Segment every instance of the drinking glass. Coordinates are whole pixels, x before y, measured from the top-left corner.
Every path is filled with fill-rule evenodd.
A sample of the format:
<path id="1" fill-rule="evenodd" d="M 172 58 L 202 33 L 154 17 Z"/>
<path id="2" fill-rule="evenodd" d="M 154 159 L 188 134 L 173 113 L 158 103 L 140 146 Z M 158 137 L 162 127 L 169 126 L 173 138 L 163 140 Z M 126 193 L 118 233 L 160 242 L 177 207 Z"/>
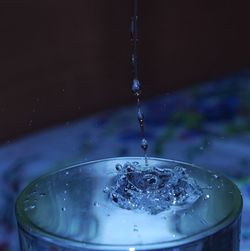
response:
<path id="1" fill-rule="evenodd" d="M 190 164 L 166 159 L 148 158 L 149 167 L 144 165 L 144 158 L 138 157 L 125 157 L 123 158 L 112 158 L 77 164 L 64 169 L 47 174 L 30 183 L 21 193 L 17 199 L 16 206 L 16 213 L 21 251 L 74 251 L 117 250 L 128 251 L 143 250 L 176 251 L 239 251 L 239 239 L 242 204 L 242 198 L 239 190 L 234 183 L 224 176 L 209 170 Z M 195 202 L 172 206 L 168 209 L 156 214 L 151 214 L 142 210 L 129 210 L 119 207 L 104 190 L 108 187 L 112 187 L 118 174 L 116 168 L 117 163 L 123 165 L 128 162 L 137 164 L 138 169 L 143 170 L 150 167 L 155 167 L 172 171 L 177 165 L 185 169 L 187 174 L 194 180 L 201 190 L 201 195 Z"/>

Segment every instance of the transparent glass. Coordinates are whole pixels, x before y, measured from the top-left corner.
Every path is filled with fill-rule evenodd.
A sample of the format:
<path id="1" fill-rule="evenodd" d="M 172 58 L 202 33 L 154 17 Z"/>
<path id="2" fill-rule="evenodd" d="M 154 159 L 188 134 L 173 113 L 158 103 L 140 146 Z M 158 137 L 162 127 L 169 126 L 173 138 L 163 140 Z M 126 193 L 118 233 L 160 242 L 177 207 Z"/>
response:
<path id="1" fill-rule="evenodd" d="M 202 189 L 202 195 L 193 204 L 173 207 L 158 214 L 152 215 L 146 212 L 135 210 L 127 210 L 119 207 L 102 191 L 110 185 L 117 174 L 115 167 L 117 163 L 136 162 L 141 163 L 140 168 L 145 168 L 143 158 L 137 157 L 126 157 L 101 160 L 78 164 L 67 168 L 41 177 L 29 184 L 19 196 L 16 203 L 16 214 L 19 232 L 20 246 L 21 251 L 46 251 L 101 250 L 145 250 L 200 251 L 234 251 L 239 250 L 240 219 L 242 207 L 242 198 L 239 190 L 230 180 L 220 174 L 189 164 L 165 159 L 149 158 L 149 165 L 168 169 L 172 169 L 177 165 L 185 168 L 189 176 L 193 178 Z"/>

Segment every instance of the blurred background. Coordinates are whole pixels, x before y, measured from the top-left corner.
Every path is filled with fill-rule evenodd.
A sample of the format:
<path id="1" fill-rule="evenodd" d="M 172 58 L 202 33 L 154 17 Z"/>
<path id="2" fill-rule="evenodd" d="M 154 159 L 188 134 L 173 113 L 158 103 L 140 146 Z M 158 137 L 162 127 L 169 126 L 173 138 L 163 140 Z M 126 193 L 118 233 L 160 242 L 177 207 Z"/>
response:
<path id="1" fill-rule="evenodd" d="M 38 1 L 24 0 L 0 0 L 0 160 L 0 251 L 18 251 L 18 242 L 14 206 L 17 195 L 32 180 L 42 174 L 82 161 L 119 156 L 142 156 L 139 127 L 136 116 L 136 101 L 131 91 L 130 40 L 130 21 L 132 14 L 132 0 L 49 0 Z M 178 0 L 173 1 L 161 0 L 139 0 L 139 69 L 142 82 L 142 108 L 145 115 L 146 138 L 149 142 L 149 156 L 171 158 L 197 164 L 223 173 L 235 181 L 241 190 L 244 200 L 241 236 L 241 251 L 248 251 L 250 246 L 250 143 L 250 36 L 249 32 L 250 18 L 250 1 Z"/>
<path id="2" fill-rule="evenodd" d="M 35 1 L 25 0 L 21 1 L 9 0 L 0 2 L 0 28 L 1 32 L 0 47 L 0 113 L 1 117 L 0 130 L 0 141 L 4 142 L 29 132 L 105 110 L 134 102 L 134 98 L 130 91 L 130 19 L 132 11 L 131 1 L 102 0 L 60 1 Z M 238 1 L 188 1 L 144 0 L 140 7 L 140 30 L 139 53 L 140 75 L 143 85 L 143 98 L 147 98 L 199 83 L 203 80 L 209 80 L 248 68 L 250 64 L 250 36 L 248 30 L 250 22 L 249 12 L 250 8 L 250 2 L 246 0 Z"/>

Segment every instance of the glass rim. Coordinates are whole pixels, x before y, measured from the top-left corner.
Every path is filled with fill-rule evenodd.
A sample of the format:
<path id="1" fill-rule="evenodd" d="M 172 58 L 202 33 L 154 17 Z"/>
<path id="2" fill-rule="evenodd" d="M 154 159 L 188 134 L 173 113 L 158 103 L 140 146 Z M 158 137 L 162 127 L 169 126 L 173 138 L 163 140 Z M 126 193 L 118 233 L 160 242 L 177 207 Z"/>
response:
<path id="1" fill-rule="evenodd" d="M 201 167 L 197 165 L 181 161 L 162 158 L 148 157 L 148 160 L 152 160 L 162 162 L 174 163 L 187 166 L 193 167 L 197 169 L 204 170 L 213 174 L 217 174 L 228 182 L 232 184 L 236 192 L 239 196 L 239 201 L 235 207 L 223 218 L 216 224 L 200 232 L 175 240 L 168 241 L 149 244 L 137 244 L 133 245 L 115 244 L 116 245 L 108 244 L 100 244 L 88 242 L 73 240 L 47 231 L 34 224 L 26 215 L 20 204 L 24 199 L 26 192 L 38 182 L 45 178 L 61 172 L 67 171 L 69 169 L 87 165 L 92 165 L 96 163 L 103 162 L 124 160 L 125 161 L 132 160 L 136 161 L 144 159 L 144 157 L 127 156 L 129 157 L 119 157 L 107 158 L 78 163 L 58 170 L 51 171 L 37 178 L 28 184 L 17 197 L 15 205 L 15 211 L 18 228 L 30 235 L 34 237 L 57 245 L 61 247 L 72 248 L 86 248 L 94 250 L 122 250 L 126 249 L 129 250 L 140 250 L 140 248 L 147 250 L 163 248 L 171 248 L 178 247 L 204 239 L 217 232 L 231 225 L 240 218 L 243 205 L 243 200 L 239 189 L 234 182 L 219 172 L 212 171 L 206 168 Z"/>

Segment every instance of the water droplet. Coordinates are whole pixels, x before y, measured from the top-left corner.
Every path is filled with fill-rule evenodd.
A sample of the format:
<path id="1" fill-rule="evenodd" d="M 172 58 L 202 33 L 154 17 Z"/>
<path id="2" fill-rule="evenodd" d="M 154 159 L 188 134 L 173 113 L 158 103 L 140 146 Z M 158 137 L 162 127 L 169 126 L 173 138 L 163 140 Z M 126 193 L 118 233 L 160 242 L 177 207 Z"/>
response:
<path id="1" fill-rule="evenodd" d="M 205 195 L 205 200 L 210 198 L 210 195 L 208 194 Z"/>
<path id="2" fill-rule="evenodd" d="M 119 164 L 116 164 L 115 168 L 117 171 L 121 171 L 122 169 L 122 165 L 118 163 Z"/>
<path id="3" fill-rule="evenodd" d="M 133 226 L 133 231 L 136 232 L 140 231 L 138 230 L 138 226 L 136 225 Z"/>
<path id="4" fill-rule="evenodd" d="M 139 162 L 135 161 L 131 163 L 133 164 L 132 165 L 136 167 L 137 166 L 139 165 Z"/>
<path id="5" fill-rule="evenodd" d="M 144 137 L 141 142 L 141 146 L 144 151 L 146 151 L 148 147 L 148 144 L 146 139 Z"/>
<path id="6" fill-rule="evenodd" d="M 133 39 L 135 27 L 134 17 L 132 17 L 131 20 L 131 35 Z"/>
<path id="7" fill-rule="evenodd" d="M 112 200 L 116 203 L 118 203 L 118 198 L 116 194 L 114 193 L 112 193 L 111 196 Z"/>
<path id="8" fill-rule="evenodd" d="M 65 174 L 68 175 L 69 173 L 69 171 L 66 171 Z"/>
<path id="9" fill-rule="evenodd" d="M 131 55 L 131 60 L 132 64 L 135 64 L 136 63 L 136 59 L 134 54 Z"/>
<path id="10" fill-rule="evenodd" d="M 138 109 L 138 115 L 137 113 L 138 120 L 141 126 L 142 123 L 143 125 L 144 120 L 144 116 L 142 111 L 140 110 L 142 109 Z"/>
<path id="11" fill-rule="evenodd" d="M 27 211 L 35 209 L 37 207 L 35 205 L 31 205 L 29 206 L 23 209 L 25 210 L 23 211 Z"/>
<path id="12" fill-rule="evenodd" d="M 148 179 L 147 180 L 147 181 L 149 184 L 153 184 L 157 183 L 157 177 L 152 177 Z"/>
<path id="13" fill-rule="evenodd" d="M 67 183 L 64 185 L 68 186 L 70 184 Z"/>
<path id="14" fill-rule="evenodd" d="M 203 187 L 200 189 L 205 190 L 210 190 L 214 187 L 210 186 L 206 186 L 208 187 Z"/>
<path id="15" fill-rule="evenodd" d="M 99 203 L 95 201 L 93 204 L 95 207 L 100 207 L 100 204 Z"/>
<path id="16" fill-rule="evenodd" d="M 110 190 L 107 186 L 103 189 L 104 194 L 105 193 L 108 193 Z"/>
<path id="17" fill-rule="evenodd" d="M 30 197 L 37 194 L 37 192 L 38 191 L 34 190 L 32 191 L 27 195 Z"/>
<path id="18" fill-rule="evenodd" d="M 221 178 L 216 174 L 215 174 L 212 176 L 216 179 L 217 179 Z"/>
<path id="19" fill-rule="evenodd" d="M 64 194 L 67 194 L 67 190 L 64 190 Z"/>
<path id="20" fill-rule="evenodd" d="M 125 163 L 124 168 L 125 170 L 126 168 L 127 173 L 131 173 L 135 171 L 135 167 L 129 163 Z"/>
<path id="21" fill-rule="evenodd" d="M 135 95 L 139 96 L 141 91 L 141 85 L 138 79 L 133 79 L 132 84 L 132 90 Z"/>
<path id="22" fill-rule="evenodd" d="M 61 208 L 62 211 L 66 211 L 66 208 L 64 207 Z"/>

